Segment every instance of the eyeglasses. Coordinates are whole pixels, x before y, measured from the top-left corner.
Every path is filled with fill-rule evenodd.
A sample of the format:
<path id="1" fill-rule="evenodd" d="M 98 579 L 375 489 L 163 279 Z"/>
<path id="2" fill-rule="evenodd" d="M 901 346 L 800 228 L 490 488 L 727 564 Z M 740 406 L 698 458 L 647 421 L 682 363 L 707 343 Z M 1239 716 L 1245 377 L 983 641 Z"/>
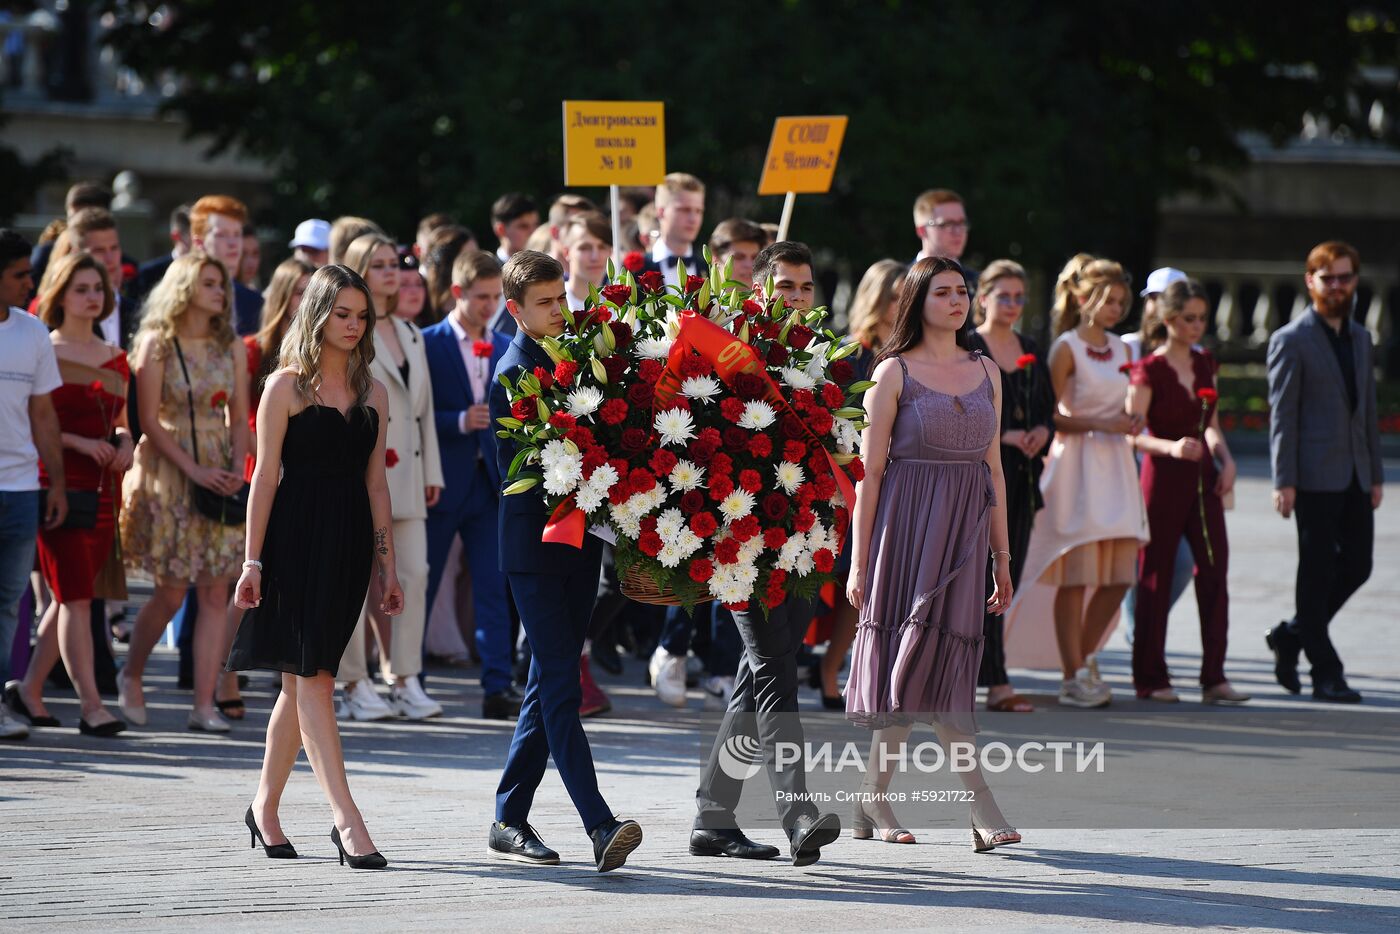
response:
<path id="1" fill-rule="evenodd" d="M 971 230 L 971 226 L 969 222 L 965 220 L 958 221 L 942 220 L 928 220 L 923 226 L 939 230 L 950 230 L 967 232 Z"/>
<path id="2" fill-rule="evenodd" d="M 1330 287 L 1338 285 L 1347 285 L 1353 282 L 1357 277 L 1357 273 L 1345 273 L 1347 274 L 1327 275 L 1315 275 L 1314 278 L 1320 282 L 1326 287 Z"/>
<path id="3" fill-rule="evenodd" d="M 1020 307 L 1026 305 L 1026 297 L 1023 295 L 1015 296 L 1004 294 L 997 294 L 995 297 L 998 305 L 1005 306 L 1013 306 Z"/>

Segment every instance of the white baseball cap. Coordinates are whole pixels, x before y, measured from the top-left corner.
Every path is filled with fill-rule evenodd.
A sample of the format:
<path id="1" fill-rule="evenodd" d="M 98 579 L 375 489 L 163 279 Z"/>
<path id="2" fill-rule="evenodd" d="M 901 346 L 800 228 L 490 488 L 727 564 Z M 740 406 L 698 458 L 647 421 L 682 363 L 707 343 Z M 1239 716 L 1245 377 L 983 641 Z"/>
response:
<path id="1" fill-rule="evenodd" d="M 297 225 L 293 239 L 289 243 L 290 248 L 304 247 L 316 250 L 328 250 L 331 226 L 327 220 L 313 218 L 303 221 Z"/>
<path id="2" fill-rule="evenodd" d="M 1186 281 L 1189 277 L 1182 271 L 1172 267 L 1162 267 L 1152 271 L 1147 278 L 1145 288 L 1141 291 L 1140 296 L 1144 297 L 1150 294 L 1164 292 L 1172 284 L 1179 281 Z"/>

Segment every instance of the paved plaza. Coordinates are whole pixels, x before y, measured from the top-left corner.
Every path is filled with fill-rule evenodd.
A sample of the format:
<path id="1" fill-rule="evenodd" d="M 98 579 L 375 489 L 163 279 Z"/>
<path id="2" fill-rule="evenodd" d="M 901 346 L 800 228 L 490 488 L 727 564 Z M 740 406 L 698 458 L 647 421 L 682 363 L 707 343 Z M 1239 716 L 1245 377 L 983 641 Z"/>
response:
<path id="1" fill-rule="evenodd" d="M 428 723 L 343 724 L 352 788 L 391 867 L 383 873 L 353 872 L 336 864 L 327 807 L 303 757 L 283 803 L 283 825 L 303 858 L 275 862 L 250 849 L 241 818 L 256 784 L 272 681 L 255 674 L 248 718 L 228 738 L 185 732 L 188 695 L 174 690 L 174 656 L 158 651 L 149 678 L 152 724 L 113 741 L 81 737 L 72 729 L 35 730 L 29 741 L 0 747 L 0 929 L 129 930 L 187 929 L 504 930 L 599 931 L 966 929 L 1017 930 L 1192 927 L 1340 932 L 1400 930 L 1400 575 L 1400 472 L 1392 464 L 1390 496 L 1378 516 L 1375 574 L 1334 625 L 1334 639 L 1365 705 L 1343 711 L 1285 694 L 1275 683 L 1261 633 L 1292 610 L 1295 528 L 1270 512 L 1265 461 L 1249 458 L 1230 514 L 1232 625 L 1228 673 L 1255 701 L 1243 710 L 1202 708 L 1194 683 L 1200 640 L 1190 595 L 1174 609 L 1167 647 L 1184 703 L 1168 708 L 1130 700 L 1128 645 L 1120 628 L 1104 656 L 1104 673 L 1117 692 L 1110 710 L 1069 715 L 1052 707 L 1057 675 L 1013 671 L 1016 685 L 1044 709 L 1032 715 L 981 715 L 981 743 L 1070 733 L 1107 742 L 1109 775 L 1099 782 L 1032 784 L 1008 774 L 990 779 L 1025 844 L 982 856 L 972 852 L 964 812 L 902 813 L 920 837 L 916 847 L 841 838 L 811 867 L 690 857 L 685 850 L 706 717 L 697 691 L 685 712 L 665 708 L 642 683 L 644 664 L 631 660 L 622 677 L 601 677 L 615 711 L 587 725 L 605 796 L 617 812 L 641 821 L 647 838 L 623 870 L 600 877 L 570 801 L 552 770 L 540 791 L 531 821 L 564 862 L 548 869 L 501 863 L 487 857 L 484 841 L 512 725 L 482 720 L 475 671 L 433 671 L 432 688 L 448 715 Z M 57 695 L 49 706 L 67 724 L 78 716 L 72 695 Z M 759 842 L 781 842 L 771 822 L 750 827 Z M 760 775 L 749 791 L 761 797 L 768 785 Z"/>

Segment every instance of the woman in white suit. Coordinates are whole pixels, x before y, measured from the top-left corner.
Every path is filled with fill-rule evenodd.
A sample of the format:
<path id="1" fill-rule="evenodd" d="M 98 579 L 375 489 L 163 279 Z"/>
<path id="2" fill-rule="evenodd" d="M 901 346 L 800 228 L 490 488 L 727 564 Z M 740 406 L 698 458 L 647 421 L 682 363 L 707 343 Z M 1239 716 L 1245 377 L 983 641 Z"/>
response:
<path id="1" fill-rule="evenodd" d="M 345 254 L 345 263 L 365 280 L 373 298 L 375 315 L 373 375 L 388 389 L 389 407 L 386 446 L 387 473 L 393 513 L 393 531 L 400 583 L 404 593 L 404 612 L 392 623 L 375 612 L 379 600 L 371 592 L 355 636 L 351 640 L 342 659 L 339 674 L 344 694 L 340 715 L 358 720 L 378 720 L 397 715 L 419 720 L 442 714 L 442 708 L 425 693 L 420 682 L 423 638 L 427 615 L 426 594 L 428 563 L 426 536 L 427 508 L 435 504 L 444 483 L 433 414 L 431 385 L 422 337 L 418 327 L 393 315 L 400 280 L 397 250 L 394 242 L 380 233 L 368 233 L 353 240 Z M 381 666 L 391 686 L 389 705 L 376 693 L 368 676 L 364 627 L 373 612 L 378 633 L 393 632 L 386 646 L 381 636 Z"/>

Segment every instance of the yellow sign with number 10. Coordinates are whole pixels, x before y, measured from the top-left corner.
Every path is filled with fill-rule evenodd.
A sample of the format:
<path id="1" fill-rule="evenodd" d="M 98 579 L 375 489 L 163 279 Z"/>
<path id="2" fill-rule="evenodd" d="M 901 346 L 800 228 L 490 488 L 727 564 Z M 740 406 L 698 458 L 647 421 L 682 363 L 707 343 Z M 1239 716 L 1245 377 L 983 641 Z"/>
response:
<path id="1" fill-rule="evenodd" d="M 659 102 L 597 101 L 565 101 L 563 105 L 564 152 L 564 179 L 567 186 L 655 185 L 661 182 L 665 175 L 664 103 Z"/>

